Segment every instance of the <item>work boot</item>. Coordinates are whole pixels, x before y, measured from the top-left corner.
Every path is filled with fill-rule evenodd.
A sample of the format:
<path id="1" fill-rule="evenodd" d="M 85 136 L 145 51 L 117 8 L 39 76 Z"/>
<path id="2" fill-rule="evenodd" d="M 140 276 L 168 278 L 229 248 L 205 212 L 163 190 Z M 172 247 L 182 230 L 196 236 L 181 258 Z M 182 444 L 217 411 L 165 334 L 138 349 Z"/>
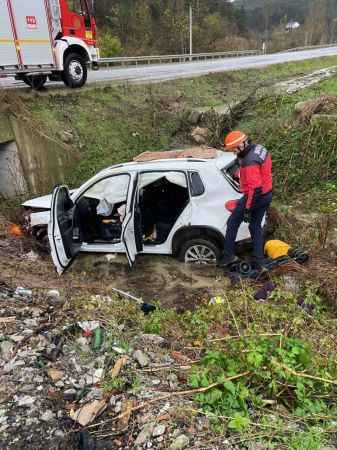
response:
<path id="1" fill-rule="evenodd" d="M 222 268 L 228 267 L 229 266 L 239 261 L 239 258 L 235 255 L 231 255 L 223 254 L 218 261 L 217 266 L 217 267 Z"/>

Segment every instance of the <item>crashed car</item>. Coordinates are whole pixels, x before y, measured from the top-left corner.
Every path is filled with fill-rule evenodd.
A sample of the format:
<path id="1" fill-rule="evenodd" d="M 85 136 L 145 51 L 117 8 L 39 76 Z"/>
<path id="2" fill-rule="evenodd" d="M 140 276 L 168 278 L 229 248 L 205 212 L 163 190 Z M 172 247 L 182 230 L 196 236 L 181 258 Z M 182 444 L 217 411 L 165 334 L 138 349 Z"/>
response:
<path id="1" fill-rule="evenodd" d="M 22 205 L 29 211 L 29 226 L 33 233 L 41 239 L 46 239 L 48 226 L 48 236 L 53 261 L 59 274 L 68 268 L 74 258 L 81 252 L 125 253 L 132 267 L 138 254 L 149 254 L 172 255 L 186 263 L 215 263 L 223 251 L 227 220 L 230 213 L 224 206 L 226 201 L 241 198 L 238 182 L 233 175 L 237 169 L 237 162 L 234 154 L 210 149 L 205 157 L 197 157 L 192 152 L 185 151 L 173 157 L 166 157 L 172 152 L 164 152 L 164 159 L 139 158 L 132 162 L 113 166 L 100 172 L 76 190 L 70 191 L 67 186 L 57 186 L 52 195 L 30 200 Z M 247 241 L 250 237 L 247 224 L 242 224 L 238 234 L 238 241 Z"/>

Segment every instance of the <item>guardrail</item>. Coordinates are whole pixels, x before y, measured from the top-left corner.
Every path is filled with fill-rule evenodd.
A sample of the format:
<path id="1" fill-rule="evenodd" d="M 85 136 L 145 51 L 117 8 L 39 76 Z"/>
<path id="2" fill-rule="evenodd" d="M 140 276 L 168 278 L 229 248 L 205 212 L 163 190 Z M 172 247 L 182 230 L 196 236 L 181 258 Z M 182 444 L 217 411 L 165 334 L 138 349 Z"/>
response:
<path id="1" fill-rule="evenodd" d="M 229 51 L 225 52 L 203 53 L 196 54 L 190 55 L 191 54 L 171 55 L 163 55 L 132 57 L 123 57 L 101 58 L 99 62 L 100 65 L 105 65 L 109 66 L 118 65 L 132 65 L 160 63 L 187 62 L 199 60 L 215 59 L 220 58 L 228 58 L 242 56 L 246 56 L 257 55 L 263 52 L 259 50 L 247 50 L 245 51 Z"/>
<path id="2" fill-rule="evenodd" d="M 329 44 L 317 45 L 309 46 L 297 47 L 289 49 L 282 51 L 282 53 L 285 52 L 293 52 L 309 50 L 313 50 L 315 49 L 335 47 L 337 46 L 337 43 L 332 43 L 334 44 Z"/>

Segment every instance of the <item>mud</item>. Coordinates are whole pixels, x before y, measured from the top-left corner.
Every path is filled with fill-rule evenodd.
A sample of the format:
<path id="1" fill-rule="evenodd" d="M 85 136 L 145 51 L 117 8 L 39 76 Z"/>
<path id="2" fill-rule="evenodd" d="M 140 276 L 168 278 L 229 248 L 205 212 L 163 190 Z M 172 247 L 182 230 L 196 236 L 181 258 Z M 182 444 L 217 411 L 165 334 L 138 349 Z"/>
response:
<path id="1" fill-rule="evenodd" d="M 22 286 L 33 289 L 50 289 L 55 288 L 68 290 L 73 296 L 77 290 L 79 295 L 86 294 L 111 294 L 111 287 L 123 290 L 146 301 L 157 301 L 164 307 L 173 307 L 180 310 L 192 309 L 201 302 L 207 300 L 221 292 L 230 285 L 229 279 L 224 276 L 222 271 L 214 266 L 189 266 L 177 261 L 173 258 L 154 255 L 142 255 L 138 257 L 135 265 L 131 270 L 124 255 L 117 255 L 111 259 L 105 255 L 85 254 L 79 256 L 65 274 L 60 277 L 56 274 L 50 255 L 41 252 L 34 240 L 27 237 L 16 238 L 8 236 L 6 232 L 8 227 L 3 225 L 4 234 L 0 235 L 0 279 L 14 286 Z M 38 259 L 35 263 L 25 260 L 25 255 L 33 249 L 38 255 Z"/>

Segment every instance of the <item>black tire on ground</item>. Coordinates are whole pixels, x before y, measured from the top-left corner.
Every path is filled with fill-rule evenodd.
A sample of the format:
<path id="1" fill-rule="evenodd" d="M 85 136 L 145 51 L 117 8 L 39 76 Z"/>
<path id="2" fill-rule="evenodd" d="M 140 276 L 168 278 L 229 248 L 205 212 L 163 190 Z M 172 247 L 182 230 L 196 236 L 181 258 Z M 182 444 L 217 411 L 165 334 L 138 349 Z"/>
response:
<path id="1" fill-rule="evenodd" d="M 62 73 L 62 79 L 66 86 L 73 88 L 80 88 L 86 83 L 87 79 L 87 67 L 85 62 L 82 57 L 75 53 L 71 53 L 66 56 L 64 63 L 64 69 Z"/>
<path id="2" fill-rule="evenodd" d="M 214 264 L 218 261 L 222 253 L 218 245 L 212 240 L 206 237 L 204 238 L 200 238 L 190 239 L 184 242 L 183 243 L 177 255 L 178 260 L 185 263 Z M 196 256 L 196 261 L 192 261 L 194 253 L 197 256 L 197 249 L 202 257 L 199 262 Z M 204 259 L 204 261 L 201 260 Z"/>
<path id="3" fill-rule="evenodd" d="M 47 76 L 45 75 L 29 75 L 31 76 L 25 75 L 22 79 L 26 85 L 27 84 L 30 87 L 35 90 L 41 90 L 44 86 L 47 80 Z"/>

